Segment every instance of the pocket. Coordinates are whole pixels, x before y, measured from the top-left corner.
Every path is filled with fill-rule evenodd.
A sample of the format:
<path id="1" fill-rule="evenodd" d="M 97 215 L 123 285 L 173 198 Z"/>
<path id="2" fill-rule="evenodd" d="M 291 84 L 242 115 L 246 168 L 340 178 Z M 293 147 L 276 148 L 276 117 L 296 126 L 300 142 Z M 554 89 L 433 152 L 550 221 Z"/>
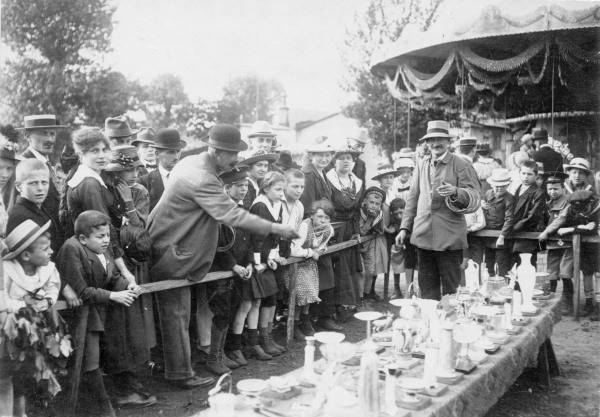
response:
<path id="1" fill-rule="evenodd" d="M 171 278 L 184 278 L 189 272 L 189 260 L 193 257 L 193 253 L 191 250 L 181 248 L 176 245 L 172 245 L 162 252 L 163 253 L 154 259 L 155 261 L 151 268 L 149 273 L 152 281 L 156 281 L 165 280 Z"/>

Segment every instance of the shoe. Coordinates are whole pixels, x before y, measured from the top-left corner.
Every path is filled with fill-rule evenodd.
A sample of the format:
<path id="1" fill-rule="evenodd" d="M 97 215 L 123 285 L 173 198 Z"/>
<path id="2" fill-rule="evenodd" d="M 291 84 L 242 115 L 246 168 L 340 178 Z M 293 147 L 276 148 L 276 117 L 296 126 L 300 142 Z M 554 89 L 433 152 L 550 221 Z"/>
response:
<path id="1" fill-rule="evenodd" d="M 219 329 L 213 325 L 211 329 L 211 344 L 205 367 L 211 372 L 219 376 L 231 372 L 231 369 L 225 365 L 224 360 L 225 354 L 224 356 L 223 349 L 227 334 L 227 328 L 223 329 Z"/>
<path id="2" fill-rule="evenodd" d="M 573 315 L 574 311 L 573 300 L 573 294 L 566 294 L 564 292 L 561 298 L 561 314 L 567 316 Z"/>
<path id="3" fill-rule="evenodd" d="M 280 345 L 277 343 L 275 341 L 272 334 L 273 332 L 273 323 L 269 323 L 268 328 L 269 332 L 269 336 L 274 347 L 280 351 L 282 353 L 283 353 L 287 352 L 287 348 L 284 346 Z"/>
<path id="4" fill-rule="evenodd" d="M 314 336 L 315 331 L 312 325 L 309 315 L 302 315 L 300 321 L 298 325 L 300 331 L 306 336 Z"/>
<path id="5" fill-rule="evenodd" d="M 305 341 L 306 339 L 306 335 L 301 331 L 299 326 L 300 326 L 296 321 L 294 324 L 294 332 L 293 330 L 294 339 L 298 341 Z"/>
<path id="6" fill-rule="evenodd" d="M 403 297 L 401 290 L 395 290 L 391 297 L 391 299 L 402 299 Z"/>
<path id="7" fill-rule="evenodd" d="M 581 314 L 583 316 L 588 316 L 593 314 L 594 310 L 593 299 L 591 298 L 586 298 L 585 301 Z"/>
<path id="8" fill-rule="evenodd" d="M 236 369 L 240 367 L 241 366 L 237 361 L 233 360 L 227 355 L 226 355 L 224 351 L 221 353 L 222 359 L 223 357 L 223 362 L 225 366 L 231 369 Z"/>
<path id="9" fill-rule="evenodd" d="M 112 417 L 116 416 L 114 409 L 106 391 L 102 375 L 99 369 L 83 373 L 81 383 L 77 407 L 77 415 L 85 415 L 89 414 L 101 416 Z"/>
<path id="10" fill-rule="evenodd" d="M 260 345 L 264 351 L 266 353 L 272 356 L 279 356 L 282 352 L 278 349 L 276 347 L 273 343 L 268 327 L 259 329 L 260 339 Z"/>
<path id="11" fill-rule="evenodd" d="M 594 306 L 594 308 L 593 312 L 590 317 L 590 320 L 593 321 L 600 321 L 600 306 L 597 302 Z"/>
<path id="12" fill-rule="evenodd" d="M 374 291 L 373 291 L 369 293 L 368 296 L 370 299 L 376 302 L 381 302 L 384 300 Z"/>
<path id="13" fill-rule="evenodd" d="M 198 353 L 198 357 L 196 362 L 201 365 L 205 365 L 207 360 L 208 354 L 208 352 L 203 349 L 199 348 L 197 349 Z"/>
<path id="14" fill-rule="evenodd" d="M 156 404 L 157 400 L 155 396 L 151 395 L 147 396 L 134 392 L 128 395 L 124 395 L 116 397 L 115 401 L 116 405 L 120 408 L 142 408 L 150 406 Z"/>
<path id="15" fill-rule="evenodd" d="M 172 384 L 180 388 L 185 389 L 191 389 L 201 387 L 206 387 L 212 385 L 217 381 L 212 377 L 205 377 L 193 376 L 193 377 L 181 380 L 174 380 L 168 381 Z"/>
<path id="16" fill-rule="evenodd" d="M 321 318 L 317 321 L 317 325 L 323 329 L 325 330 L 332 331 L 342 331 L 344 328 L 336 323 L 335 322 L 332 318 L 328 317 L 326 318 Z"/>
<path id="17" fill-rule="evenodd" d="M 246 366 L 248 363 L 241 350 L 237 349 L 238 350 L 234 350 L 227 353 L 228 358 L 237 363 L 240 367 L 242 366 Z"/>
<path id="18" fill-rule="evenodd" d="M 250 346 L 247 348 L 246 352 L 246 356 L 249 358 L 254 358 L 263 361 L 273 360 L 273 356 L 265 352 L 261 346 L 261 345 L 257 344 L 256 345 Z"/>

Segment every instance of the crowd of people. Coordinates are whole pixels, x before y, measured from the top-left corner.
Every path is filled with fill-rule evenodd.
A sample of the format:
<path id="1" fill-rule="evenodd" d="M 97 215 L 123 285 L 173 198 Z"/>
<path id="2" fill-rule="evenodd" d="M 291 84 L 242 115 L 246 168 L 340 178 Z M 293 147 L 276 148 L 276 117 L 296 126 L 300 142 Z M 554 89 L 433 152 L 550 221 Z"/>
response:
<path id="1" fill-rule="evenodd" d="M 52 115 L 25 116 L 22 132 L 29 145 L 21 154 L 15 142 L 0 143 L 0 229 L 4 245 L 1 295 L 0 384 L 0 415 L 24 416 L 28 398 L 41 398 L 40 385 L 53 396 L 60 388 L 60 367 L 68 377 L 71 406 L 88 414 L 114 415 L 114 407 L 146 407 L 158 401 L 139 376 L 145 365 L 160 363 L 166 380 L 182 389 L 213 385 L 216 379 L 195 374 L 192 355 L 217 377 L 255 360 L 268 361 L 287 351 L 272 335 L 277 316 L 287 311 L 289 284 L 295 281 L 294 338 L 302 340 L 319 329 L 342 332 L 345 319 L 381 300 L 374 283 L 384 273 L 393 277 L 393 298 L 411 295 L 410 291 L 433 300 L 457 291 L 466 259 L 486 264 L 490 274 L 505 275 L 518 260 L 518 253 L 546 251 L 553 292 L 561 279 L 564 314 L 573 312 L 573 252 L 548 238 L 578 233 L 598 235 L 600 210 L 589 161 L 578 156 L 568 161 L 547 145 L 548 135 L 544 129 L 533 129 L 530 154 L 520 151 L 510 157 L 512 172 L 491 156 L 491 149 L 474 138 L 459 138 L 453 150 L 448 121 L 430 121 L 416 153 L 407 148 L 377 166 L 377 173 L 369 179 L 361 155 L 368 140 L 364 135 L 346 139 L 344 147 L 333 147 L 325 136 L 304 145 L 303 161 L 278 146 L 276 136 L 267 122 L 257 122 L 245 142 L 234 125 L 215 125 L 210 131 L 205 150 L 182 157 L 187 144 L 173 128 L 133 130 L 124 117 L 107 118 L 104 129 L 83 127 L 72 134 L 73 153 L 63 152 L 59 161 L 54 160 L 56 131 L 63 128 Z M 598 271 L 598 247 L 584 242 L 582 248 L 586 314 L 593 314 L 594 273 Z M 140 285 L 170 280 L 187 281 L 165 290 L 144 294 Z M 361 244 L 324 256 L 329 245 L 356 238 Z M 484 228 L 501 231 L 497 239 L 484 239 L 467 234 Z M 203 282 L 209 271 L 231 271 L 234 277 Z M 539 240 L 510 240 L 513 232 L 539 232 Z M 61 297 L 69 308 L 57 314 L 55 305 Z M 288 263 L 288 257 L 301 258 L 300 262 Z M 36 365 L 27 367 L 26 355 Z"/>

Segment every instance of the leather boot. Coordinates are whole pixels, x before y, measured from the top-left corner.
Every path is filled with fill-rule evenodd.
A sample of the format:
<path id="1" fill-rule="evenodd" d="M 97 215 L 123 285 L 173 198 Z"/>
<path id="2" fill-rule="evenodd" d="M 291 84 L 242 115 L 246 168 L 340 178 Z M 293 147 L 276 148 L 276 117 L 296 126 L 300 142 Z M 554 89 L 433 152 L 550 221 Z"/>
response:
<path id="1" fill-rule="evenodd" d="M 594 311 L 593 299 L 591 298 L 586 298 L 585 301 L 585 303 L 583 307 L 581 315 L 586 317 L 592 315 Z"/>
<path id="2" fill-rule="evenodd" d="M 561 314 L 567 316 L 573 315 L 574 310 L 573 303 L 573 294 L 568 294 L 563 291 L 561 299 Z"/>
<path id="3" fill-rule="evenodd" d="M 269 334 L 272 344 L 274 345 L 276 349 L 280 350 L 281 353 L 283 353 L 287 351 L 287 348 L 284 346 L 280 345 L 274 341 L 274 339 L 272 335 L 273 329 L 273 324 L 271 321 L 268 326 Z"/>
<path id="4" fill-rule="evenodd" d="M 116 417 L 115 412 L 111 403 L 105 387 L 102 375 L 99 369 L 93 371 L 85 372 L 82 376 L 80 389 L 83 396 L 79 395 L 84 402 L 79 404 L 79 410 L 82 414 L 95 416 L 110 417 Z"/>
<path id="5" fill-rule="evenodd" d="M 235 334 L 231 333 L 233 334 L 229 334 L 229 346 L 230 350 L 227 353 L 228 358 L 236 362 L 240 366 L 246 366 L 248 363 L 241 350 L 241 334 Z"/>
<path id="6" fill-rule="evenodd" d="M 305 335 L 300 328 L 300 321 L 295 321 L 294 324 L 294 330 L 293 335 L 294 333 L 294 339 L 298 341 L 305 341 Z"/>
<path id="7" fill-rule="evenodd" d="M 211 344 L 209 353 L 207 358 L 206 367 L 209 371 L 219 376 L 231 372 L 231 369 L 224 364 L 223 349 L 225 338 L 227 330 L 219 330 L 213 324 L 211 331 Z"/>
<path id="8" fill-rule="evenodd" d="M 273 345 L 270 335 L 268 327 L 259 329 L 260 337 L 260 345 L 264 351 L 268 354 L 272 356 L 279 356 L 282 352 Z"/>
<path id="9" fill-rule="evenodd" d="M 254 357 L 255 358 L 262 361 L 267 361 L 273 359 L 273 357 L 265 352 L 259 343 L 258 329 L 248 329 L 248 347 L 246 352 L 246 356 L 250 358 Z"/>
<path id="10" fill-rule="evenodd" d="M 302 313 L 301 318 L 299 325 L 300 331 L 306 336 L 314 336 L 315 331 L 313 327 L 310 318 L 311 317 L 307 314 L 303 314 Z"/>

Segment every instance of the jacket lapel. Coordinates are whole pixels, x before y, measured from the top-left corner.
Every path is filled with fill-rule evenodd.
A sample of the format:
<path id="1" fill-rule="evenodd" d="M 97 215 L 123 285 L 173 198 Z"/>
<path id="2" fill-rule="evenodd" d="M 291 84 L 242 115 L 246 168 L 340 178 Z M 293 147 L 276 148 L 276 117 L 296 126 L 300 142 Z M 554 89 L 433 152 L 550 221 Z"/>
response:
<path id="1" fill-rule="evenodd" d="M 519 211 L 522 207 L 528 200 L 531 193 L 535 191 L 535 187 L 531 186 L 523 193 L 520 192 L 522 187 L 523 186 L 519 186 L 519 197 L 515 204 L 515 208 L 514 211 L 515 213 Z"/>

